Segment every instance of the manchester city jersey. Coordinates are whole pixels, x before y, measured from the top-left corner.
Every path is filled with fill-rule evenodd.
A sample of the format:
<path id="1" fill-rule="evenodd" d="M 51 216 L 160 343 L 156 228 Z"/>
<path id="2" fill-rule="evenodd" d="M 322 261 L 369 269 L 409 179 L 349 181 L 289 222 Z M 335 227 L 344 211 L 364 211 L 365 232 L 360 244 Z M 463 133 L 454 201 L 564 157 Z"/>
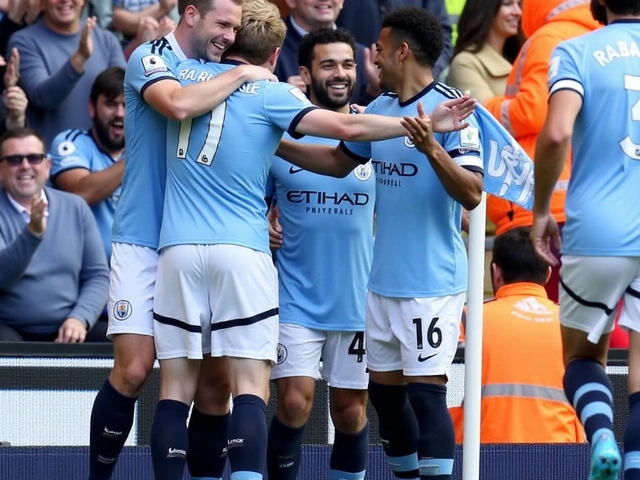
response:
<path id="1" fill-rule="evenodd" d="M 166 143 L 167 119 L 157 111 L 143 99 L 144 90 L 157 81 L 168 79 L 178 81 L 174 73 L 179 63 L 186 58 L 172 33 L 167 36 L 141 45 L 132 54 L 127 64 L 124 82 L 125 108 L 125 119 L 124 123 L 126 154 L 125 168 L 120 199 L 115 213 L 113 225 L 113 241 L 157 248 L 162 217 L 166 175 L 166 161 L 165 157 Z"/>
<path id="2" fill-rule="evenodd" d="M 232 244 L 270 253 L 266 212 L 265 193 L 267 178 L 276 149 L 285 131 L 293 132 L 304 115 L 314 108 L 300 90 L 288 84 L 264 81 L 246 84 L 208 114 L 181 122 L 169 122 L 167 147 L 168 169 L 164 214 L 160 242 L 161 247 L 183 244 Z M 188 60 L 179 66 L 178 77 L 183 85 L 207 80 L 234 67 L 235 63 L 215 64 Z"/>
<path id="3" fill-rule="evenodd" d="M 344 178 L 337 178 L 320 175 L 303 170 L 276 156 L 271 169 L 268 193 L 274 193 L 280 213 L 279 221 L 283 228 L 284 242 L 276 257 L 279 279 L 280 322 L 294 324 L 317 330 L 350 331 L 363 331 L 365 324 L 367 283 L 371 264 L 373 244 L 373 220 L 375 197 L 375 179 L 371 162 L 360 166 Z M 339 141 L 305 136 L 304 143 L 337 145 Z"/>
<path id="4" fill-rule="evenodd" d="M 640 256 L 640 214 L 636 208 L 640 183 L 640 22 L 636 20 L 618 20 L 604 28 L 560 44 L 552 54 L 549 70 L 550 95 L 564 89 L 572 90 L 583 96 L 583 104 L 576 120 L 572 138 L 572 170 L 565 206 L 567 218 L 562 234 L 564 254 L 594 256 Z"/>
<path id="5" fill-rule="evenodd" d="M 345 152 L 363 160 L 371 159 L 376 178 L 376 235 L 371 273 L 368 287 L 373 292 L 386 297 L 412 298 L 449 296 L 467 291 L 467 257 L 461 234 L 461 220 L 462 206 L 448 194 L 425 155 L 418 151 L 407 136 L 389 140 L 367 143 L 346 142 L 341 145 Z M 395 95 L 385 93 L 369 105 L 366 112 L 394 117 L 416 116 L 418 102 L 422 100 L 425 112 L 430 112 L 440 103 L 460 95 L 458 91 L 445 85 L 434 82 L 413 98 L 401 103 Z M 475 114 L 467 119 L 469 127 L 462 131 L 445 134 L 434 134 L 436 138 L 457 164 L 472 171 L 483 172 L 481 138 Z"/>
<path id="6" fill-rule="evenodd" d="M 92 173 L 111 167 L 117 159 L 113 159 L 110 154 L 100 149 L 90 131 L 72 130 L 67 130 L 55 136 L 50 149 L 50 155 L 52 160 L 51 175 L 54 182 L 57 175 L 65 171 L 78 168 L 85 169 Z M 112 227 L 115 209 L 119 198 L 121 188 L 119 186 L 109 197 L 95 204 L 91 208 L 98 226 L 108 259 L 110 259 L 112 242 Z"/>

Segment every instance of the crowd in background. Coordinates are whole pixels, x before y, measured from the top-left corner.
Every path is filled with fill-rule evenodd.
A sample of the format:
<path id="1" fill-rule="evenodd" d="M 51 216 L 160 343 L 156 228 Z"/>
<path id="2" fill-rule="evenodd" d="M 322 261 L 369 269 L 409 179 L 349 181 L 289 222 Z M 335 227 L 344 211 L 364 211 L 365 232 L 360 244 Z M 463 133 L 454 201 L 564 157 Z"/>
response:
<path id="1" fill-rule="evenodd" d="M 27 126 L 40 132 L 46 151 L 42 155 L 7 158 L 3 148 L 0 152 L 0 175 L 4 192 L 0 193 L 0 341 L 36 340 L 69 342 L 104 339 L 111 224 L 120 190 L 126 153 L 124 142 L 124 96 L 122 85 L 127 60 L 137 46 L 170 33 L 179 19 L 176 0 L 63 0 L 0 0 L 0 63 L 4 88 L 0 111 L 0 132 Z M 306 32 L 336 25 L 351 31 L 356 39 L 357 83 L 351 102 L 365 105 L 380 94 L 375 63 L 375 44 L 384 14 L 402 5 L 425 7 L 440 19 L 446 46 L 434 69 L 434 77 L 476 98 L 504 125 L 533 159 L 537 138 L 547 113 L 547 76 L 550 53 L 560 42 L 599 28 L 590 13 L 588 1 L 550 0 L 396 0 L 275 0 L 289 29 L 275 74 L 282 81 L 304 87 L 298 72 L 297 47 Z M 489 198 L 487 233 L 502 236 L 515 228 L 532 226 L 532 214 L 503 199 Z M 544 304 L 544 315 L 559 316 L 552 305 L 558 300 L 559 266 L 554 267 L 548 276 L 543 265 L 543 277 L 535 291 L 536 301 L 518 308 L 535 309 L 537 300 Z M 49 220 L 29 218 L 30 207 L 13 201 L 34 195 L 24 184 L 24 177 L 32 174 L 37 188 L 44 189 L 50 208 Z M 571 165 L 569 161 L 552 198 L 552 212 L 561 227 L 565 221 L 564 203 Z M 626 333 L 616 328 L 611 341 L 614 347 L 627 347 Z M 487 319 L 508 317 L 505 309 L 487 310 Z M 20 207 L 25 213 L 21 224 L 10 215 Z M 25 223 L 37 240 L 27 238 L 20 233 Z M 520 332 L 523 340 L 547 333 Z M 581 441 L 579 428 L 570 441 Z"/>

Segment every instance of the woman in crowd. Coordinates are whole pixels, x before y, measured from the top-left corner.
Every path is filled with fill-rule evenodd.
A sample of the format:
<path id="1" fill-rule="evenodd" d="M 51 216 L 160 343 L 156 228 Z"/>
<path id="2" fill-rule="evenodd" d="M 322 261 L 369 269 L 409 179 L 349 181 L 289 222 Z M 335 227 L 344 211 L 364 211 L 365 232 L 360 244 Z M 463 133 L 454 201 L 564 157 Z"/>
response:
<path id="1" fill-rule="evenodd" d="M 458 24 L 458 38 L 449 71 L 448 84 L 462 91 L 470 90 L 473 97 L 482 102 L 487 98 L 499 95 L 504 95 L 509 73 L 522 44 L 522 39 L 519 33 L 522 12 L 519 0 L 467 0 Z"/>

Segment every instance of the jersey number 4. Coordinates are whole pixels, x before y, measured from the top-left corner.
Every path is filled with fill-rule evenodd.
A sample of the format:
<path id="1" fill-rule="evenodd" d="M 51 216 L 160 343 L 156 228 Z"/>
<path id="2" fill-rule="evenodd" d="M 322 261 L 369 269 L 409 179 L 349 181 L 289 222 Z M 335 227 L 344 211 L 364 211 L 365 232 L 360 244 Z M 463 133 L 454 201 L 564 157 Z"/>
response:
<path id="1" fill-rule="evenodd" d="M 640 160 L 640 145 L 633 142 L 629 136 L 626 136 L 620 143 L 621 148 L 626 155 L 635 160 Z M 637 92 L 640 92 L 640 76 L 624 75 L 624 86 L 626 90 Z M 631 117 L 634 122 L 640 121 L 640 100 L 638 100 L 631 109 Z"/>
<path id="2" fill-rule="evenodd" d="M 195 118 L 190 118 L 181 122 L 179 132 L 178 145 L 176 155 L 178 159 L 187 159 L 191 136 L 195 122 L 197 126 L 207 121 L 207 132 L 203 145 L 195 158 L 195 162 L 206 166 L 211 165 L 217 152 L 221 138 L 226 112 L 226 101 L 215 108 L 208 114 Z"/>

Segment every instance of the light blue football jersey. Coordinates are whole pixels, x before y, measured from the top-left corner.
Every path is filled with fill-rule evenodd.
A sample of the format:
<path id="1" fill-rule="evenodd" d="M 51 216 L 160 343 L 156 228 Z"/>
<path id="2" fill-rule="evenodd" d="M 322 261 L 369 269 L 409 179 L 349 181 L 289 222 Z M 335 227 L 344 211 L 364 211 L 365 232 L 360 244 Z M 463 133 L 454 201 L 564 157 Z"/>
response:
<path id="1" fill-rule="evenodd" d="M 280 211 L 279 221 L 283 228 L 284 243 L 275 256 L 279 275 L 280 322 L 294 324 L 317 330 L 346 331 L 363 331 L 365 326 L 367 285 L 373 252 L 373 221 L 375 198 L 375 176 L 370 162 L 358 167 L 345 178 L 337 178 L 320 175 L 303 170 L 280 158 L 275 156 L 269 179 L 268 197 L 273 193 Z M 337 145 L 339 141 L 315 137 L 306 137 L 300 142 L 316 144 Z"/>
<path id="2" fill-rule="evenodd" d="M 550 60 L 549 79 L 550 95 L 564 89 L 571 89 L 583 96 L 583 104 L 576 120 L 572 138 L 572 170 L 565 206 L 567 218 L 562 234 L 563 240 L 562 253 L 572 255 L 601 256 L 640 256 L 640 214 L 637 209 L 640 185 L 640 22 L 620 20 L 594 32 L 562 43 L 555 49 Z"/>
<path id="3" fill-rule="evenodd" d="M 425 155 L 418 151 L 407 136 L 390 140 L 367 143 L 346 142 L 341 144 L 345 152 L 362 161 L 371 158 L 376 178 L 376 233 L 373 260 L 368 288 L 373 292 L 386 297 L 413 298 L 439 297 L 457 294 L 467 290 L 467 257 L 461 234 L 461 220 L 462 206 L 447 193 Z M 441 102 L 459 96 L 460 92 L 443 84 L 434 82 L 413 98 L 401 103 L 394 94 L 383 94 L 368 106 L 366 112 L 394 117 L 417 116 L 417 102 L 422 101 L 426 112 L 430 112 Z M 435 134 L 436 139 L 459 165 L 472 171 L 483 172 L 481 134 L 475 114 L 468 118 L 469 127 L 462 131 L 446 134 Z"/>
<path id="4" fill-rule="evenodd" d="M 49 153 L 52 160 L 51 175 L 54 184 L 57 175 L 65 171 L 78 168 L 85 169 L 93 173 L 111 167 L 117 159 L 113 159 L 110 154 L 100 149 L 93 137 L 91 131 L 73 130 L 66 130 L 57 135 L 53 141 Z M 109 197 L 91 207 L 98 226 L 108 259 L 110 259 L 112 242 L 112 227 L 115 209 L 119 198 L 121 188 L 119 186 Z"/>
<path id="5" fill-rule="evenodd" d="M 121 193 L 114 217 L 113 228 L 113 241 L 154 248 L 158 247 L 163 208 L 166 177 L 166 144 L 167 118 L 159 113 L 143 99 L 144 90 L 157 81 L 169 79 L 178 81 L 174 73 L 179 63 L 186 58 L 172 33 L 167 36 L 141 45 L 132 54 L 127 64 L 124 82 L 125 108 L 125 118 L 124 122 L 126 153 L 126 161 Z"/>
<path id="6" fill-rule="evenodd" d="M 244 85 L 219 106 L 206 115 L 180 122 L 169 121 L 167 149 L 168 169 L 164 214 L 159 247 L 184 244 L 231 244 L 269 253 L 268 225 L 266 217 L 265 189 L 268 175 L 276 149 L 285 131 L 294 132 L 298 123 L 308 111 L 315 109 L 300 90 L 288 84 L 264 81 Z M 238 63 L 229 62 L 218 64 L 188 60 L 179 66 L 178 77 L 183 85 L 204 81 L 235 67 Z"/>

